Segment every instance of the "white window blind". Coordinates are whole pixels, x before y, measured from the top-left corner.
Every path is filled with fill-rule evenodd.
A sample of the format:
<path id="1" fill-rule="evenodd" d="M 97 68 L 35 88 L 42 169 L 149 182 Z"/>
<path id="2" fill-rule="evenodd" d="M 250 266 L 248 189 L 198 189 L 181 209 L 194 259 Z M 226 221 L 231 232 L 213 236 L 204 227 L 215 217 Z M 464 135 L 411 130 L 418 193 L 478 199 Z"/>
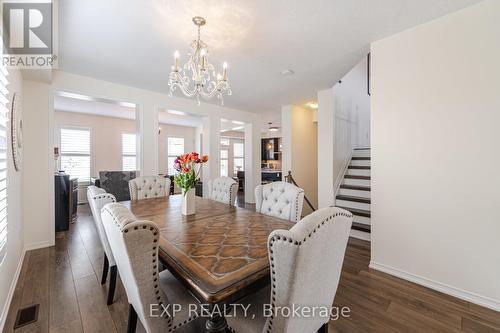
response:
<path id="1" fill-rule="evenodd" d="M 90 129 L 64 128 L 61 128 L 60 135 L 61 170 L 63 170 L 72 177 L 77 177 L 79 183 L 90 183 L 91 165 L 91 134 Z"/>
<path id="2" fill-rule="evenodd" d="M 221 149 L 220 152 L 220 175 L 223 176 L 228 176 L 228 163 L 229 151 L 226 149 Z"/>
<path id="3" fill-rule="evenodd" d="M 184 145 L 184 138 L 172 137 L 168 137 L 167 140 L 167 169 L 168 175 L 174 175 L 175 173 L 174 164 L 175 160 L 178 156 L 183 155 L 185 150 Z"/>
<path id="4" fill-rule="evenodd" d="M 236 176 L 238 171 L 244 171 L 244 143 L 240 142 L 236 142 L 233 144 L 234 160 L 234 164 L 233 162 L 234 170 L 233 169 L 235 177 Z"/>
<path id="5" fill-rule="evenodd" d="M 2 262 L 6 252 L 7 238 L 7 234 L 8 230 L 7 226 L 8 222 L 7 211 L 8 196 L 7 187 L 8 183 L 7 178 L 7 165 L 8 137 L 7 139 L 8 132 L 7 128 L 9 123 L 8 118 L 9 118 L 8 114 L 9 112 L 7 107 L 8 97 L 7 99 L 8 93 L 7 87 L 8 83 L 7 77 L 8 73 L 5 67 L 0 65 L 0 263 Z"/>
<path id="6" fill-rule="evenodd" d="M 136 134 L 122 133 L 122 171 L 134 171 L 138 170 L 136 160 L 137 162 L 136 153 Z"/>

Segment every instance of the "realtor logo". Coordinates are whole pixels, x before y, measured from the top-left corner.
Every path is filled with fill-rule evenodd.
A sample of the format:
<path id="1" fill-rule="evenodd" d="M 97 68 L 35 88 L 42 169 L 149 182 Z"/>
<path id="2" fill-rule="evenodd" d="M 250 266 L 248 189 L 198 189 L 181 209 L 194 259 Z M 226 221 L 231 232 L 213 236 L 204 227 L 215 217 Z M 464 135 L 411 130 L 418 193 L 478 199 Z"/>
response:
<path id="1" fill-rule="evenodd" d="M 2 62 L 6 67 L 27 68 L 47 68 L 52 67 L 53 61 L 56 57 L 53 54 L 53 27 L 52 6 L 52 2 L 39 2 L 35 3 L 19 2 L 3 2 L 3 49 Z"/>

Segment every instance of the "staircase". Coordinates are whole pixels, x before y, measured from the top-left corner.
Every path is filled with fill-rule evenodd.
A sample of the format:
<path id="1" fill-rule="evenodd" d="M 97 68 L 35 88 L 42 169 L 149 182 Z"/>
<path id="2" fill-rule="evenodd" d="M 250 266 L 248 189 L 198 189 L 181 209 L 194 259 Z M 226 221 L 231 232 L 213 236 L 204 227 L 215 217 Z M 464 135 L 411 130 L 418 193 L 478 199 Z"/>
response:
<path id="1" fill-rule="evenodd" d="M 352 157 L 336 196 L 336 206 L 350 211 L 354 216 L 354 220 L 352 226 L 351 236 L 368 240 L 370 239 L 371 223 L 370 225 L 371 214 L 370 207 L 371 203 L 370 186 L 371 176 L 370 164 L 371 166 L 370 148 L 359 148 L 354 150 Z"/>

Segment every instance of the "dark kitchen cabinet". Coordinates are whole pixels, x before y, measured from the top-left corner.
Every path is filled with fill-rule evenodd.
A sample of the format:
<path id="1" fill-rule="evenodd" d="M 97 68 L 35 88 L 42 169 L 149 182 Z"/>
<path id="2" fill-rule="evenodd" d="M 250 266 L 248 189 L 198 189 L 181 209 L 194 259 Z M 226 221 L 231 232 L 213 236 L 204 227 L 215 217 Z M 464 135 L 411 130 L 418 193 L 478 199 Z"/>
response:
<path id="1" fill-rule="evenodd" d="M 274 160 L 278 160 L 280 159 L 279 152 L 279 139 L 277 138 L 272 138 L 268 139 L 262 139 L 261 141 L 262 145 L 261 149 L 262 155 L 262 159 L 263 161 Z"/>

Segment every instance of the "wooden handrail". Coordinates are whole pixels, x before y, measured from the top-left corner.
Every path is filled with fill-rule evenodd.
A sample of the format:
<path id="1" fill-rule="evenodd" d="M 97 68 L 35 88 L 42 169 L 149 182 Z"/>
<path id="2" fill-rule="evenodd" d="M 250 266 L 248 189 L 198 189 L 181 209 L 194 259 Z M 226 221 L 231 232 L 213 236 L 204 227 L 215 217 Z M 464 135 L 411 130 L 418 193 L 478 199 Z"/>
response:
<path id="1" fill-rule="evenodd" d="M 289 183 L 293 184 L 298 187 L 301 188 L 296 182 L 293 177 L 291 171 L 288 171 L 288 175 L 286 176 L 285 177 L 285 181 Z M 309 207 L 314 211 L 316 210 L 305 194 L 305 190 L 304 193 L 304 198 Z"/>

